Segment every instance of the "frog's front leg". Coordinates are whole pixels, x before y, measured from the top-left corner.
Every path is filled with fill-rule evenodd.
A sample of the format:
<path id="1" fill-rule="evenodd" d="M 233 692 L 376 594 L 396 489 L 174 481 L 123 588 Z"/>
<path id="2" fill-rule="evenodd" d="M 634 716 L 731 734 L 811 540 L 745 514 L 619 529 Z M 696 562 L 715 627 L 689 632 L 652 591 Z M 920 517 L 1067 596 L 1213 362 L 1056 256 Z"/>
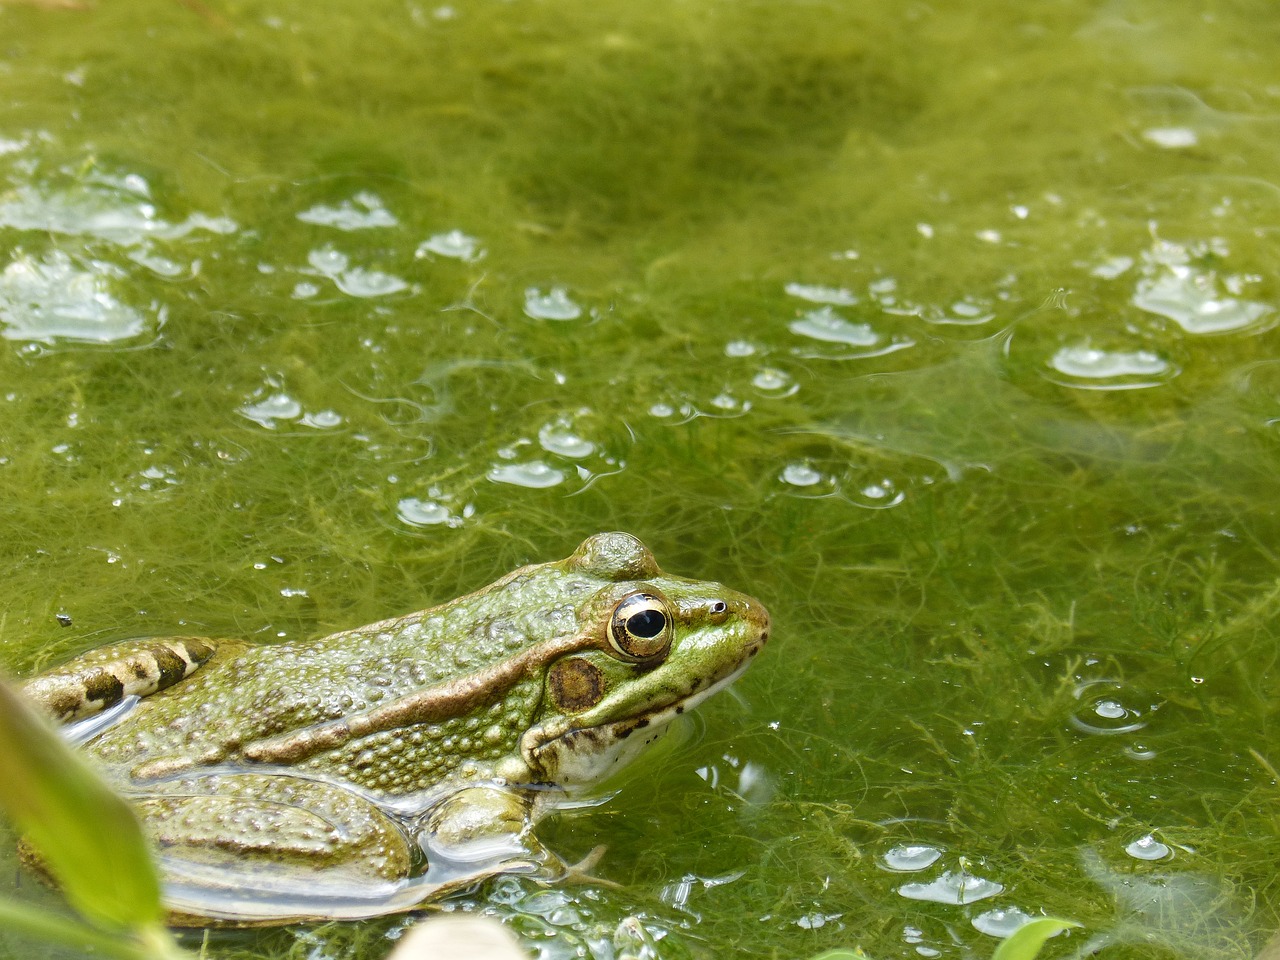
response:
<path id="1" fill-rule="evenodd" d="M 546 881 L 600 882 L 589 873 L 603 852 L 603 847 L 596 848 L 580 863 L 570 864 L 544 846 L 533 832 L 533 824 L 537 817 L 538 795 L 497 786 L 479 786 L 461 789 L 434 807 L 419 835 L 419 844 L 427 855 L 431 870 L 442 874 L 464 867 L 470 869 L 482 867 L 495 872 L 526 872 Z"/>
<path id="2" fill-rule="evenodd" d="M 146 696 L 173 685 L 186 678 L 227 644 L 194 637 L 169 638 L 138 640 L 96 649 L 37 676 L 24 684 L 23 691 L 26 696 L 42 706 L 61 722 L 66 723 L 92 716 L 130 696 Z"/>
<path id="3" fill-rule="evenodd" d="M 433 807 L 419 830 L 419 843 L 426 854 L 430 870 L 448 871 L 462 865 L 501 864 L 500 869 L 534 869 L 554 858 L 532 834 L 532 802 L 526 794 L 497 786 L 476 786 L 458 790 Z"/>

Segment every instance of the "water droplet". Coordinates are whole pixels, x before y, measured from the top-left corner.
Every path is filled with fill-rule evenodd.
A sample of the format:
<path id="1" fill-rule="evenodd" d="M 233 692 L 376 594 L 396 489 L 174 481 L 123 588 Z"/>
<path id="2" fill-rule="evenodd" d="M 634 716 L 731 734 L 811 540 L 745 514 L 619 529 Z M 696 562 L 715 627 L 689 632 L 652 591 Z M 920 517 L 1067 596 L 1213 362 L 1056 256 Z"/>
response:
<path id="1" fill-rule="evenodd" d="M 1172 851 L 1170 847 L 1149 834 L 1141 837 L 1126 845 L 1125 852 L 1133 858 L 1144 861 L 1157 861 L 1172 857 Z"/>
<path id="2" fill-rule="evenodd" d="M 1060 348 L 1049 361 L 1050 373 L 1047 378 L 1063 385 L 1096 390 L 1118 390 L 1147 388 L 1166 382 L 1178 373 L 1178 369 L 1157 354 L 1147 350 L 1125 351 L 1100 349 L 1085 343 Z"/>
<path id="3" fill-rule="evenodd" d="M 973 927 L 983 934 L 998 938 L 1006 938 L 1014 933 L 1019 928 L 1032 921 L 1034 917 L 1015 906 L 1004 908 L 993 908 L 974 917 L 971 922 Z"/>
<path id="4" fill-rule="evenodd" d="M 305 425 L 322 429 L 332 428 L 342 423 L 342 416 L 333 410 L 323 410 L 312 413 L 307 413 L 300 422 Z"/>
<path id="5" fill-rule="evenodd" d="M 490 481 L 531 488 L 546 488 L 554 486 L 564 481 L 565 473 L 539 460 L 520 463 L 499 464 L 491 468 L 487 475 Z"/>
<path id="6" fill-rule="evenodd" d="M 750 401 L 742 401 L 725 391 L 712 398 L 710 402 L 711 406 L 722 413 L 731 414 L 741 414 L 750 410 L 751 406 Z"/>
<path id="7" fill-rule="evenodd" d="M 869 509 L 886 509 L 896 506 L 905 500 L 905 493 L 898 489 L 894 481 L 887 477 L 874 478 L 853 476 L 846 474 L 840 478 L 841 490 L 849 501 L 858 506 Z"/>
<path id="8" fill-rule="evenodd" d="M 783 469 L 780 478 L 783 482 L 799 487 L 808 487 L 818 484 L 825 479 L 822 473 L 805 463 L 793 463 L 788 465 Z"/>
<path id="9" fill-rule="evenodd" d="M 544 425 L 539 431 L 539 443 L 546 451 L 570 458 L 578 459 L 588 456 L 595 451 L 595 444 L 573 433 L 564 422 Z"/>
<path id="10" fill-rule="evenodd" d="M 833 921 L 840 919 L 843 915 L 839 913 L 826 914 L 818 912 L 812 912 L 798 918 L 794 923 L 803 929 L 818 929 Z"/>
<path id="11" fill-rule="evenodd" d="M 537 288 L 526 288 L 524 312 L 530 317 L 536 319 L 565 321 L 579 318 L 582 314 L 582 308 L 568 297 L 566 290 L 562 287 L 556 286 L 545 295 Z"/>
<path id="12" fill-rule="evenodd" d="M 149 201 L 149 186 L 144 178 L 135 174 L 116 176 L 99 173 L 92 179 L 68 190 L 45 193 L 27 184 L 6 192 L 0 203 L 0 226 L 49 233 L 93 236 L 125 247 L 143 244 L 148 238 L 179 239 L 196 230 L 224 233 L 233 233 L 237 225 L 229 219 L 193 214 L 182 223 L 172 224 L 157 218 L 155 205 Z"/>
<path id="13" fill-rule="evenodd" d="M 249 419 L 268 429 L 274 429 L 277 421 L 297 419 L 302 413 L 302 407 L 296 400 L 284 393 L 275 393 L 258 402 L 247 404 L 239 408 L 237 412 Z"/>
<path id="14" fill-rule="evenodd" d="M 82 270 L 62 251 L 54 251 L 42 260 L 19 253 L 0 275 L 0 321 L 5 339 L 52 345 L 59 341 L 105 344 L 131 339 L 147 332 L 150 325 L 140 312 L 116 299 L 108 288 L 108 280 L 124 276 L 118 268 L 100 261 L 89 261 Z"/>
<path id="15" fill-rule="evenodd" d="M 399 277 L 380 271 L 361 268 L 352 268 L 332 278 L 341 291 L 349 295 L 361 298 L 383 296 L 406 290 L 409 285 Z"/>
<path id="16" fill-rule="evenodd" d="M 380 271 L 350 266 L 350 257 L 328 246 L 309 252 L 308 262 L 315 271 L 333 281 L 341 291 L 351 296 L 364 298 L 382 296 L 402 291 L 408 288 L 408 284 L 396 276 Z M 295 298 L 299 288 L 295 287 Z"/>
<path id="17" fill-rule="evenodd" d="M 878 861 L 883 868 L 895 872 L 912 872 L 928 868 L 942 856 L 942 850 L 931 845 L 907 843 L 896 845 L 879 857 Z"/>
<path id="18" fill-rule="evenodd" d="M 1155 127 L 1142 131 L 1142 138 L 1159 147 L 1167 149 L 1182 149 L 1198 145 L 1198 136 L 1193 129 L 1186 127 Z"/>
<path id="19" fill-rule="evenodd" d="M 854 324 L 837 315 L 830 307 L 824 307 L 807 313 L 799 319 L 789 324 L 789 329 L 794 333 L 824 342 L 832 342 L 862 347 L 875 346 L 881 339 L 868 324 Z"/>
<path id="20" fill-rule="evenodd" d="M 301 221 L 348 231 L 396 226 L 398 221 L 384 206 L 380 198 L 372 192 L 359 192 L 352 200 L 344 200 L 338 206 L 317 205 L 297 214 L 297 218 Z"/>
<path id="21" fill-rule="evenodd" d="M 444 257 L 473 262 L 483 258 L 484 252 L 478 239 L 456 229 L 443 233 L 435 234 L 419 245 L 415 252 L 415 257 L 424 258 L 433 254 Z"/>
<path id="22" fill-rule="evenodd" d="M 726 356 L 737 358 L 751 356 L 758 352 L 757 347 L 749 341 L 743 340 L 734 340 L 726 344 L 724 351 Z"/>
<path id="23" fill-rule="evenodd" d="M 1117 681 L 1092 681 L 1081 685 L 1074 691 L 1078 704 L 1070 718 L 1071 725 L 1081 732 L 1098 735 L 1112 735 L 1137 731 L 1146 727 L 1150 720 L 1143 714 L 1153 708 L 1139 708 L 1131 706 L 1138 694 Z"/>
<path id="24" fill-rule="evenodd" d="M 449 524 L 453 516 L 448 507 L 433 500 L 424 500 L 410 497 L 399 500 L 397 504 L 397 515 L 402 522 L 412 526 L 427 526 L 443 524 Z"/>
<path id="25" fill-rule="evenodd" d="M 926 321 L 933 324 L 947 326 L 978 326 L 989 322 L 995 318 L 995 313 L 983 307 L 966 300 L 954 302 L 946 311 L 926 311 L 923 316 Z"/>
<path id="26" fill-rule="evenodd" d="M 766 367 L 759 370 L 751 381 L 753 387 L 762 394 L 774 398 L 788 397 L 798 392 L 799 386 L 791 376 L 782 370 Z"/>
<path id="27" fill-rule="evenodd" d="M 1113 256 L 1107 258 L 1097 265 L 1090 271 L 1091 275 L 1104 279 L 1113 279 L 1120 276 L 1133 266 L 1134 262 L 1133 258 L 1126 256 Z"/>
<path id="28" fill-rule="evenodd" d="M 797 283 L 788 283 L 785 287 L 785 292 L 794 297 L 814 303 L 844 306 L 853 305 L 858 302 L 858 297 L 847 289 L 830 287 L 818 285 L 808 285 Z"/>
<path id="29" fill-rule="evenodd" d="M 1226 295 L 1219 290 L 1220 281 L 1216 269 L 1198 267 L 1193 261 L 1201 255 L 1212 254 L 1217 261 L 1226 255 L 1225 245 L 1220 242 L 1202 250 L 1158 240 L 1143 257 L 1143 275 L 1136 285 L 1132 303 L 1143 310 L 1173 320 L 1187 332 L 1195 334 L 1223 333 L 1248 327 L 1273 311 L 1267 304 Z M 1240 278 L 1228 277 L 1221 282 L 1228 287 L 1243 287 Z"/>
<path id="30" fill-rule="evenodd" d="M 331 247 L 325 247 L 310 251 L 308 255 L 308 263 L 318 272 L 323 275 L 332 277 L 340 273 L 348 267 L 350 260 L 347 256 Z"/>
<path id="31" fill-rule="evenodd" d="M 650 415 L 659 418 L 666 418 L 674 415 L 675 409 L 669 404 L 660 402 L 652 405 L 648 411 Z"/>
<path id="32" fill-rule="evenodd" d="M 898 893 L 908 899 L 918 900 L 957 905 L 973 902 L 999 894 L 1004 888 L 1002 884 L 961 871 L 947 871 L 929 883 L 907 883 L 898 888 Z"/>

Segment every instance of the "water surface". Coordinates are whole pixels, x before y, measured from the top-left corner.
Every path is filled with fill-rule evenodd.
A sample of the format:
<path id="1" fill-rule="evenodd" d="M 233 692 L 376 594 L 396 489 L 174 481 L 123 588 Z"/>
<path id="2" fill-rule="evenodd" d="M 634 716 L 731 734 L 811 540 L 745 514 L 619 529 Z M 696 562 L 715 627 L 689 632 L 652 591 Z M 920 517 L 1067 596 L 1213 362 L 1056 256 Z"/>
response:
<path id="1" fill-rule="evenodd" d="M 4 666 L 20 672 L 110 639 L 174 631 L 277 641 L 353 626 L 473 590 L 519 563 L 562 557 L 587 533 L 619 527 L 643 537 L 670 571 L 723 580 L 768 602 L 777 639 L 732 693 L 707 704 L 663 762 L 642 765 L 608 804 L 562 816 L 543 833 L 570 860 L 605 842 L 604 885 L 550 889 L 506 878 L 450 904 L 503 917 L 544 957 L 615 957 L 614 929 L 638 916 L 654 957 L 798 957 L 859 944 L 873 957 L 985 957 L 1024 918 L 1050 912 L 1085 925 L 1049 947 L 1051 957 L 1249 958 L 1277 925 L 1280 802 L 1276 742 L 1280 432 L 1277 241 L 1280 224 L 1280 22 L 1267 2 L 844 3 L 833 0 L 542 0 L 138 3 L 0 4 L 0 554 L 5 585 Z M 210 956 L 382 957 L 401 921 L 212 938 Z"/>

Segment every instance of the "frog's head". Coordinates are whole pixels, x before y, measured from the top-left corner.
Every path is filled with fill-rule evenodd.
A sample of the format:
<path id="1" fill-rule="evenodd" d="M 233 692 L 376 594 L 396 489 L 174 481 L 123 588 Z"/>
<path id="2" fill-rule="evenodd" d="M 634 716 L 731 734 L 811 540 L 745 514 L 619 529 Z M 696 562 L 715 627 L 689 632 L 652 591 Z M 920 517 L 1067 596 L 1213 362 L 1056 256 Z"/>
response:
<path id="1" fill-rule="evenodd" d="M 588 538 L 571 557 L 559 564 L 565 572 L 601 584 L 578 608 L 579 631 L 571 652 L 547 665 L 542 715 L 521 737 L 521 756 L 538 781 L 571 788 L 599 782 L 655 739 L 670 721 L 734 680 L 769 639 L 770 617 L 759 601 L 714 582 L 701 582 L 663 574 L 643 543 L 624 533 L 605 533 Z"/>

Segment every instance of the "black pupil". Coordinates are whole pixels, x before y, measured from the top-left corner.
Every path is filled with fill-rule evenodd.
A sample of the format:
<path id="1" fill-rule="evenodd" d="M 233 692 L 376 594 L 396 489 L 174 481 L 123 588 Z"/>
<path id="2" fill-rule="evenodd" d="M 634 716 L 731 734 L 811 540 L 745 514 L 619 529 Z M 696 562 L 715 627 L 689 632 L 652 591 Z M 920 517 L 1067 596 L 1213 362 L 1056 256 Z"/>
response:
<path id="1" fill-rule="evenodd" d="M 664 614 L 657 610 L 649 609 L 634 614 L 627 619 L 626 626 L 628 632 L 635 636 L 645 639 L 651 639 L 659 635 L 665 627 L 666 619 Z"/>

